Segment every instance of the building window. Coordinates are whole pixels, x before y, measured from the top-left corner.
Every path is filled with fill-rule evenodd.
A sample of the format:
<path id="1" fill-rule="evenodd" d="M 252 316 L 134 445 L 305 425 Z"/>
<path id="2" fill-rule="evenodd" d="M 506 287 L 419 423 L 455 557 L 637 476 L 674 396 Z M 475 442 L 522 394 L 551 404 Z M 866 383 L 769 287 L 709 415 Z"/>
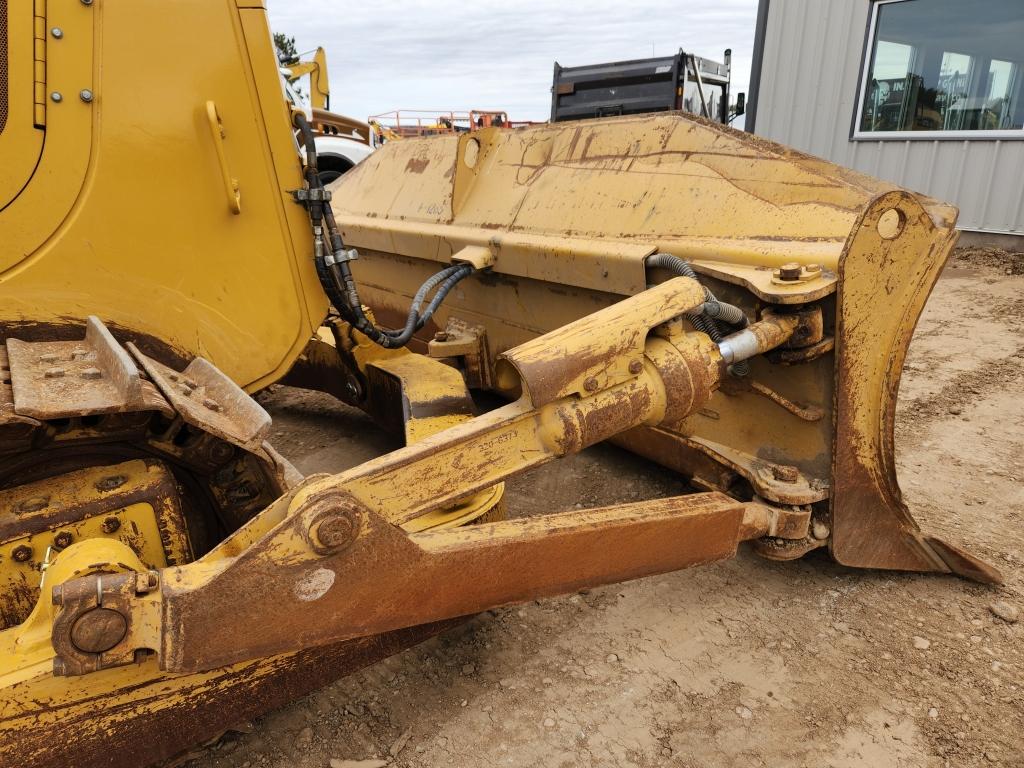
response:
<path id="1" fill-rule="evenodd" d="M 1024 138 L 1024 18 L 1020 0 L 878 0 L 873 4 L 869 40 L 855 123 L 854 138 L 1018 138 Z"/>

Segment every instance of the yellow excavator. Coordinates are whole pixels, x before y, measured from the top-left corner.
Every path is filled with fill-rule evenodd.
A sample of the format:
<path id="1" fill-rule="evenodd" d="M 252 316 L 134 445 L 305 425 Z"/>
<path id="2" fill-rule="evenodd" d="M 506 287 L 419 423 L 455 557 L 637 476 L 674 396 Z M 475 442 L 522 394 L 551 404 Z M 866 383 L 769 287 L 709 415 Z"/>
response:
<path id="1" fill-rule="evenodd" d="M 295 60 L 283 62 L 283 67 L 288 71 L 287 80 L 293 84 L 308 75 L 310 92 L 309 97 L 310 103 L 313 109 L 330 110 L 330 95 L 329 76 L 326 58 L 326 53 L 323 47 L 317 47 L 311 58 L 303 60 L 301 56 Z"/>
<path id="2" fill-rule="evenodd" d="M 0 766 L 141 766 L 157 762 L 248 718 L 431 636 L 483 609 L 730 558 L 744 541 L 765 557 L 787 561 L 821 548 L 846 566 L 958 574 L 987 583 L 1001 578 L 990 566 L 919 529 L 900 495 L 893 458 L 893 420 L 901 368 L 915 322 L 956 239 L 955 208 L 697 117 L 669 113 L 444 135 L 387 144 L 327 188 L 320 179 L 311 116 L 286 102 L 262 0 L 28 0 L 2 4 L 0 97 Z M 694 493 L 569 512 L 504 509 L 504 479 L 608 439 L 687 477 Z M 251 395 L 277 381 L 331 393 L 404 438 L 405 446 L 338 474 L 303 477 L 268 443 L 270 418 Z M 494 392 L 508 403 L 481 412 L 472 392 Z"/>

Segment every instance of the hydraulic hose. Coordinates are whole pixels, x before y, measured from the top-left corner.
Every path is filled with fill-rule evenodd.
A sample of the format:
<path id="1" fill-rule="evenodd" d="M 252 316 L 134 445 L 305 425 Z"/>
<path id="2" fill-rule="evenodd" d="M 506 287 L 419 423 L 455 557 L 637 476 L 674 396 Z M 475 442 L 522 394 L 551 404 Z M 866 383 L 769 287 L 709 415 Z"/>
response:
<path id="1" fill-rule="evenodd" d="M 375 325 L 366 314 L 363 308 L 349 262 L 355 257 L 355 251 L 346 249 L 338 228 L 330 201 L 317 172 L 317 159 L 314 134 L 304 114 L 295 113 L 294 122 L 303 139 L 305 154 L 304 174 L 308 190 L 306 201 L 314 236 L 314 263 L 319 281 L 331 303 L 345 320 L 377 344 L 387 348 L 403 347 L 410 341 L 414 334 L 424 326 L 456 284 L 472 274 L 473 266 L 466 264 L 449 266 L 429 278 L 423 284 L 415 295 L 404 326 L 397 330 L 382 328 Z M 438 290 L 421 314 L 420 307 L 434 287 Z M 325 223 L 327 231 L 326 240 L 323 232 Z"/>
<path id="2" fill-rule="evenodd" d="M 723 338 L 723 332 L 717 321 L 721 320 L 730 325 L 746 327 L 749 322 L 744 312 L 734 305 L 719 301 L 701 281 L 699 276 L 689 263 L 680 257 L 665 253 L 657 253 L 648 257 L 646 261 L 647 266 L 664 268 L 676 274 L 694 279 L 703 287 L 705 301 L 698 310 L 687 315 L 694 328 L 708 335 L 714 343 L 719 344 Z M 745 360 L 732 365 L 729 370 L 736 376 L 746 376 L 749 372 L 749 365 Z"/>

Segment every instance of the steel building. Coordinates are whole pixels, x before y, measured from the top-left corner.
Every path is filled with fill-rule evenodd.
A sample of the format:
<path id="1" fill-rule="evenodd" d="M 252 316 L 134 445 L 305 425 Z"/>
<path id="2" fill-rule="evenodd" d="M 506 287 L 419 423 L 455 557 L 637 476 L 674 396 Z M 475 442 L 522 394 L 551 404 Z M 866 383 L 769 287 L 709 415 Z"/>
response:
<path id="1" fill-rule="evenodd" d="M 1024 4 L 1017 0 L 760 0 L 746 126 L 749 131 L 960 206 L 960 229 L 993 235 L 1024 235 Z"/>

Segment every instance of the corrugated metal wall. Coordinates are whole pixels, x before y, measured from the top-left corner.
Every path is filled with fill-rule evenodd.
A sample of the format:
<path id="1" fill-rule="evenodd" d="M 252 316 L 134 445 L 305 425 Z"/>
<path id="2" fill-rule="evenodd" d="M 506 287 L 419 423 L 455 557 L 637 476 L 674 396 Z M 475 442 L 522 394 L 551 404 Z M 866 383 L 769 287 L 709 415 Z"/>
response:
<path id="1" fill-rule="evenodd" d="M 959 226 L 964 229 L 1024 234 L 1024 140 L 850 141 L 850 135 L 861 76 L 861 61 L 870 13 L 870 0 L 770 0 L 757 100 L 755 133 L 960 206 Z"/>

